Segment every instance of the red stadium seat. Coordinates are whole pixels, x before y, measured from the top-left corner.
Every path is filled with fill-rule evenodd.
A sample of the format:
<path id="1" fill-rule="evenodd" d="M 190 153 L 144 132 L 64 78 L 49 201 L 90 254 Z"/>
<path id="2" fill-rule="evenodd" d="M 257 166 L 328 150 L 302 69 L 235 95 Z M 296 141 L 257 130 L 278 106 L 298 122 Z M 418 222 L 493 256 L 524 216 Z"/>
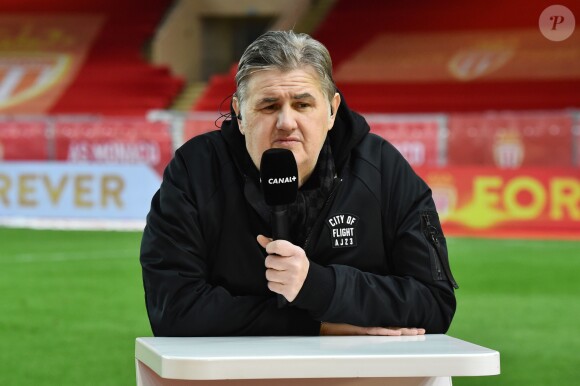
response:
<path id="1" fill-rule="evenodd" d="M 135 0 L 85 0 L 81 1 L 67 0 L 31 0 L 24 2 L 17 0 L 3 0 L 0 4 L 0 12 L 41 16 L 45 15 L 82 14 L 103 16 L 105 21 L 94 41 L 82 66 L 73 80 L 48 112 L 54 114 L 86 113 L 108 115 L 144 114 L 151 109 L 168 108 L 183 87 L 183 80 L 172 76 L 166 68 L 154 67 L 145 60 L 142 50 L 145 44 L 152 36 L 165 11 L 172 4 L 170 0 L 143 1 Z"/>
<path id="2" fill-rule="evenodd" d="M 328 47 L 332 57 L 337 85 L 344 92 L 351 108 L 365 113 L 440 112 L 494 110 L 559 109 L 580 107 L 580 71 L 569 70 L 570 76 L 559 75 L 559 68 L 580 68 L 580 62 L 558 62 L 558 56 L 578 57 L 577 40 L 566 43 L 571 47 L 565 48 L 542 37 L 538 27 L 538 17 L 548 4 L 542 0 L 518 0 L 509 2 L 476 0 L 468 2 L 453 1 L 439 2 L 412 0 L 404 2 L 361 0 L 338 0 L 313 35 Z M 477 34 L 486 37 L 499 35 L 499 40 L 515 40 L 525 32 L 528 40 L 519 43 L 528 45 L 521 48 L 516 46 L 516 53 L 544 59 L 542 63 L 527 74 L 518 73 L 516 69 L 527 66 L 522 64 L 501 77 L 483 77 L 468 81 L 453 78 L 449 73 L 446 78 L 435 76 L 429 80 L 429 74 L 414 78 L 402 75 L 397 81 L 380 79 L 388 68 L 394 68 L 391 48 L 369 44 L 381 36 L 400 37 L 400 42 L 418 35 L 435 41 L 441 32 L 456 37 Z M 234 92 L 233 72 L 212 77 L 205 92 L 192 109 L 198 111 L 216 111 L 222 101 Z M 417 67 L 426 68 L 428 73 L 442 71 L 426 59 Z M 559 2 L 580 15 L 578 2 L 568 0 Z M 415 47 L 400 43 L 404 50 L 421 50 L 420 44 Z M 352 80 L 340 75 L 343 67 L 348 69 L 347 73 Z M 554 59 L 550 59 L 550 52 L 554 53 Z M 428 47 L 437 53 L 437 48 Z"/>

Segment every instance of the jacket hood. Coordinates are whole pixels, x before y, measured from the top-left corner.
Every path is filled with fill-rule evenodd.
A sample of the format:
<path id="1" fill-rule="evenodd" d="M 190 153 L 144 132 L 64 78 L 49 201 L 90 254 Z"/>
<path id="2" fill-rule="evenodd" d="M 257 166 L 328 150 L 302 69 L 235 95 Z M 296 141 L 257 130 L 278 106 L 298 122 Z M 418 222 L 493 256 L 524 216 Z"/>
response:
<path id="1" fill-rule="evenodd" d="M 370 128 L 364 117 L 350 109 L 347 104 L 343 95 L 339 92 L 341 99 L 334 125 L 329 134 L 331 146 L 335 159 L 335 163 L 339 171 L 343 168 L 353 148 L 370 132 Z"/>
<path id="2" fill-rule="evenodd" d="M 340 94 L 341 100 L 333 127 L 329 132 L 330 143 L 335 161 L 336 169 L 340 172 L 348 159 L 351 151 L 370 131 L 370 127 L 363 117 L 349 108 L 342 94 Z M 221 131 L 243 174 L 249 175 L 253 177 L 259 178 L 259 173 L 248 153 L 246 149 L 244 136 L 241 133 L 236 119 L 228 119 L 223 122 L 221 126 Z M 233 108 L 230 104 L 230 111 L 231 117 L 236 117 Z"/>

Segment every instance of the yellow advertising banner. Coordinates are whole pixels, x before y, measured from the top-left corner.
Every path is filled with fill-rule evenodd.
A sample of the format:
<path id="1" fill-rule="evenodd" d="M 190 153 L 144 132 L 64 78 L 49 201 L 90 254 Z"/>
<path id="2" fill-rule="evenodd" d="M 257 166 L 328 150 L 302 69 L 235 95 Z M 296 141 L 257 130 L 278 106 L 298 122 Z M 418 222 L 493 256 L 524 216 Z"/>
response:
<path id="1" fill-rule="evenodd" d="M 16 15 L 0 15 L 0 114 L 37 114 L 46 113 L 74 78 L 84 61 L 94 39 L 102 26 L 104 18 L 98 15 L 75 14 L 42 16 L 14 14 Z"/>
<path id="2" fill-rule="evenodd" d="M 477 167 L 452 167 L 437 169 L 417 169 L 418 172 L 432 188 L 433 196 L 445 230 L 449 235 L 489 236 L 494 237 L 536 237 L 580 239 L 580 169 L 568 168 L 534 168 L 504 169 Z"/>

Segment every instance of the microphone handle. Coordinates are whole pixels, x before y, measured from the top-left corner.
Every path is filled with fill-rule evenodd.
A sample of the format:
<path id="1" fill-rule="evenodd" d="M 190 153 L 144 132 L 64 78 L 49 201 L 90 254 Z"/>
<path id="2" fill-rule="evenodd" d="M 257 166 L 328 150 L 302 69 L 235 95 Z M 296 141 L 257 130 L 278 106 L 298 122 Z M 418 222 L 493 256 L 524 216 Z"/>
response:
<path id="1" fill-rule="evenodd" d="M 288 219 L 288 214 L 287 207 L 283 206 L 275 206 L 271 214 L 272 230 L 272 236 L 275 241 L 280 239 L 285 240 L 290 240 L 290 231 Z"/>
<path id="2" fill-rule="evenodd" d="M 271 212 L 272 236 L 274 240 L 290 240 L 290 231 L 288 218 L 287 207 L 285 206 L 275 206 Z M 282 308 L 288 305 L 288 302 L 284 296 L 280 294 L 277 294 L 277 298 L 278 308 Z"/>

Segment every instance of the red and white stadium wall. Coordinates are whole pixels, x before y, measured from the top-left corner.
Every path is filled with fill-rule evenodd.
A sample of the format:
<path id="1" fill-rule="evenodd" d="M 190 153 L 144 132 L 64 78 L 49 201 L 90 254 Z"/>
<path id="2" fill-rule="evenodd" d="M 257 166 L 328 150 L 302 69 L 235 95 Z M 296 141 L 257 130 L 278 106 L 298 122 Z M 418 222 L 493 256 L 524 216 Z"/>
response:
<path id="1" fill-rule="evenodd" d="M 366 115 L 373 132 L 390 140 L 430 185 L 447 235 L 580 238 L 580 113 L 570 110 L 550 111 L 499 112 L 450 114 Z M 164 168 L 171 158 L 174 150 L 192 136 L 215 129 L 217 114 L 199 113 L 186 116 L 158 110 L 147 117 L 109 117 L 67 116 L 0 118 L 0 225 L 78 228 L 140 229 L 143 225 L 152 195 L 158 189 Z"/>

